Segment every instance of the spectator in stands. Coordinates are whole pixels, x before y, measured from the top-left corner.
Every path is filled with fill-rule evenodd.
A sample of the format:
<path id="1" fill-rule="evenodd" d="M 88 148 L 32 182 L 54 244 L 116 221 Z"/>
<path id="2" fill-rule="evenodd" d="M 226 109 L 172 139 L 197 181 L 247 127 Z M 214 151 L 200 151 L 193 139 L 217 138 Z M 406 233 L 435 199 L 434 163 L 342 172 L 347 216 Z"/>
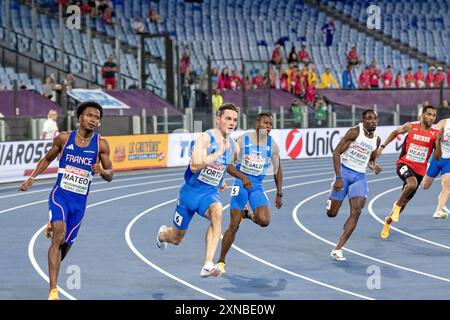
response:
<path id="1" fill-rule="evenodd" d="M 426 76 L 425 83 L 427 88 L 432 88 L 434 87 L 435 67 L 431 65 Z"/>
<path id="2" fill-rule="evenodd" d="M 252 89 L 256 89 L 263 88 L 264 86 L 264 78 L 262 74 L 258 71 L 253 77 L 251 82 L 252 84 Z"/>
<path id="3" fill-rule="evenodd" d="M 406 88 L 414 88 L 416 87 L 415 82 L 414 75 L 412 73 L 412 69 L 410 66 L 407 70 L 407 74 L 405 76 L 405 80 Z"/>
<path id="4" fill-rule="evenodd" d="M 217 84 L 217 88 L 221 90 L 227 90 L 231 89 L 230 76 L 228 72 L 228 70 L 226 67 L 222 69 L 222 70 L 218 77 Z"/>
<path id="5" fill-rule="evenodd" d="M 276 65 L 280 65 L 283 64 L 283 59 L 280 45 L 278 44 L 277 44 L 272 54 L 272 58 L 271 63 Z"/>
<path id="6" fill-rule="evenodd" d="M 280 85 L 280 89 L 284 91 L 290 91 L 289 74 L 287 70 L 283 69 L 282 71 L 281 69 Z"/>
<path id="7" fill-rule="evenodd" d="M 370 71 L 370 87 L 373 88 L 379 88 L 379 82 L 381 75 L 381 71 L 377 68 L 375 60 L 373 60 L 371 64 Z"/>
<path id="8" fill-rule="evenodd" d="M 437 71 L 434 78 L 434 86 L 438 88 L 441 86 L 441 82 L 443 85 L 445 80 L 445 75 L 441 66 L 439 66 L 438 68 L 437 66 Z"/>
<path id="9" fill-rule="evenodd" d="M 395 83 L 395 87 L 398 88 L 402 88 L 404 87 L 402 74 L 399 70 L 396 76 Z"/>
<path id="10" fill-rule="evenodd" d="M 186 74 L 186 70 L 189 66 L 190 68 L 190 51 L 188 45 L 184 46 L 182 56 L 180 60 L 180 69 L 181 81 L 183 82 L 184 75 Z"/>
<path id="11" fill-rule="evenodd" d="M 298 61 L 298 58 L 294 44 L 291 48 L 291 50 L 288 57 L 288 64 L 291 66 L 296 65 Z"/>
<path id="12" fill-rule="evenodd" d="M 184 77 L 183 76 L 182 89 L 183 106 L 184 108 L 188 108 L 190 107 L 189 103 L 191 98 L 192 86 L 195 82 L 195 73 L 190 71 L 190 67 L 187 67 Z"/>
<path id="13" fill-rule="evenodd" d="M 133 24 L 133 29 L 136 33 L 140 33 L 144 32 L 144 25 L 142 21 L 141 17 L 135 17 Z"/>
<path id="14" fill-rule="evenodd" d="M 276 71 L 271 67 L 273 66 L 269 66 L 269 73 L 270 74 L 266 75 L 265 84 L 266 85 L 270 84 L 270 88 L 274 88 L 279 89 L 279 83 Z"/>
<path id="15" fill-rule="evenodd" d="M 450 109 L 449 103 L 448 101 L 444 99 L 443 101 L 442 99 L 442 102 L 441 107 L 443 108 Z"/>
<path id="16" fill-rule="evenodd" d="M 310 73 L 309 68 L 309 64 L 305 64 L 301 70 L 300 69 L 300 73 L 301 79 L 300 80 L 302 84 L 302 85 L 305 89 L 308 85 L 309 83 L 309 75 Z M 317 79 L 316 80 L 317 82 Z"/>
<path id="17" fill-rule="evenodd" d="M 68 72 L 65 76 L 65 78 L 63 82 L 64 86 L 66 90 L 66 92 L 70 92 L 71 90 L 75 88 L 75 80 L 74 76 L 72 72 Z"/>
<path id="18" fill-rule="evenodd" d="M 293 115 L 294 122 L 297 124 L 301 124 L 301 115 L 300 104 L 300 100 L 296 98 L 295 97 L 291 103 L 291 111 Z"/>
<path id="19" fill-rule="evenodd" d="M 240 89 L 242 84 L 242 80 L 240 76 L 238 74 L 236 69 L 233 69 L 230 78 L 231 89 L 234 90 L 238 90 Z"/>
<path id="20" fill-rule="evenodd" d="M 316 121 L 316 126 L 320 127 L 326 124 L 325 122 L 327 117 L 327 105 L 323 97 L 318 95 L 314 103 L 315 112 L 314 117 Z M 324 121 L 323 123 L 321 122 Z"/>
<path id="21" fill-rule="evenodd" d="M 213 112 L 217 113 L 217 112 L 219 108 L 223 103 L 223 96 L 222 98 L 221 93 L 220 89 L 216 89 L 212 97 L 212 108 Z"/>
<path id="22" fill-rule="evenodd" d="M 361 64 L 362 62 L 359 58 L 359 56 L 356 49 L 356 45 L 355 47 L 354 45 L 348 53 L 347 56 L 348 64 L 350 64 L 350 66 L 355 66 Z"/>
<path id="23" fill-rule="evenodd" d="M 21 84 L 19 88 L 19 90 L 27 90 L 28 89 L 26 85 L 27 84 Z"/>
<path id="24" fill-rule="evenodd" d="M 108 61 L 104 63 L 102 70 L 102 75 L 104 79 L 104 84 L 107 90 L 108 89 L 116 89 L 116 79 L 117 65 L 114 61 L 114 55 L 110 54 L 108 58 Z"/>
<path id="25" fill-rule="evenodd" d="M 98 16 L 98 10 L 97 5 L 95 0 L 88 0 L 87 3 L 87 4 L 91 9 L 90 14 L 91 12 L 91 16 L 95 17 Z"/>
<path id="26" fill-rule="evenodd" d="M 333 35 L 336 30 L 335 27 L 333 19 L 329 19 L 327 23 L 323 25 L 321 31 L 325 34 L 326 38 L 325 45 L 328 47 L 332 45 L 333 39 Z"/>
<path id="27" fill-rule="evenodd" d="M 306 47 L 305 45 L 301 45 L 301 49 L 298 54 L 298 62 L 300 63 L 307 64 L 311 62 L 308 51 L 307 52 Z"/>
<path id="28" fill-rule="evenodd" d="M 157 12 L 156 8 L 152 7 L 150 7 L 148 14 L 148 18 L 151 23 L 159 23 L 160 21 L 160 17 Z"/>
<path id="29" fill-rule="evenodd" d="M 103 22 L 109 24 L 111 23 L 111 21 L 113 14 L 113 5 L 111 1 L 107 0 L 103 0 L 101 4 L 99 6 L 99 12 L 102 16 Z"/>
<path id="30" fill-rule="evenodd" d="M 316 95 L 316 87 L 317 83 L 314 81 L 313 81 L 311 86 L 308 86 L 306 89 L 305 96 L 305 100 L 307 104 L 312 106 L 314 103 Z"/>
<path id="31" fill-rule="evenodd" d="M 392 88 L 393 84 L 393 75 L 391 65 L 388 65 L 386 70 L 383 74 L 382 76 L 383 88 Z"/>
<path id="32" fill-rule="evenodd" d="M 42 86 L 42 92 L 41 94 L 53 101 L 55 101 L 55 96 L 54 87 L 55 83 L 54 80 L 51 75 L 46 77 Z"/>
<path id="33" fill-rule="evenodd" d="M 422 71 L 422 66 L 420 65 L 419 64 L 418 69 L 414 76 L 415 81 L 417 89 L 418 88 L 425 88 L 425 75 Z"/>
<path id="34" fill-rule="evenodd" d="M 351 69 L 351 65 L 349 64 L 348 64 L 342 75 L 342 80 L 343 88 L 346 89 L 354 89 L 355 87 L 355 86 L 352 79 Z"/>
<path id="35" fill-rule="evenodd" d="M 42 130 L 40 135 L 40 139 L 53 139 L 59 132 L 58 126 L 56 121 L 58 116 L 57 115 L 57 111 L 52 109 L 48 112 L 47 120 L 44 122 Z"/>
<path id="36" fill-rule="evenodd" d="M 318 80 L 317 73 L 315 68 L 314 65 L 311 65 L 311 69 L 309 69 L 308 76 L 308 80 L 307 82 L 308 86 L 311 86 L 313 81 L 315 81 L 317 87 Z"/>
<path id="37" fill-rule="evenodd" d="M 369 89 L 370 87 L 370 69 L 367 65 L 363 71 L 361 71 L 359 78 L 359 88 L 362 89 Z"/>
<path id="38" fill-rule="evenodd" d="M 326 68 L 326 69 L 325 73 L 321 75 L 321 84 L 320 88 L 322 89 L 327 88 L 339 88 L 339 86 L 337 82 L 331 73 L 331 72 L 330 68 Z"/>
<path id="39" fill-rule="evenodd" d="M 211 70 L 211 76 L 212 88 L 215 90 L 217 88 L 218 82 L 218 69 L 215 67 L 214 66 Z"/>

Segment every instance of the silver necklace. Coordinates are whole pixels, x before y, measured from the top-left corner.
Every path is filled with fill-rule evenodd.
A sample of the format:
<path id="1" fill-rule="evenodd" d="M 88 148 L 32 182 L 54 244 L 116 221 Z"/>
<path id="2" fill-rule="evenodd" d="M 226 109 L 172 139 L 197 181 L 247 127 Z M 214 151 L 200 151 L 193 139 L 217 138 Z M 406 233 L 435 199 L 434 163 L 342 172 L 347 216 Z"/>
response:
<path id="1" fill-rule="evenodd" d="M 79 130 L 78 128 L 76 132 L 77 134 L 80 138 L 82 141 L 82 143 L 84 143 L 91 140 L 94 133 L 92 133 L 92 134 L 89 138 L 85 138 L 82 136 L 81 135 L 79 132 Z"/>

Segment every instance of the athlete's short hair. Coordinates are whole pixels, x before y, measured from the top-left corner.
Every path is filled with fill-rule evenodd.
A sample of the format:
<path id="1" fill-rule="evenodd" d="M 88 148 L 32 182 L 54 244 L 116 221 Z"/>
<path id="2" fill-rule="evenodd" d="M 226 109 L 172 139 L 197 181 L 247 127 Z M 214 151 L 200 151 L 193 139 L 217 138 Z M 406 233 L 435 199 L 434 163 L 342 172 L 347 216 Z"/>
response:
<path id="1" fill-rule="evenodd" d="M 224 114 L 225 110 L 230 110 L 234 111 L 238 113 L 239 112 L 238 108 L 235 104 L 231 103 L 225 103 L 220 106 L 217 112 L 217 116 L 220 117 Z"/>
<path id="2" fill-rule="evenodd" d="M 436 107 L 433 106 L 429 104 L 426 104 L 428 105 L 424 105 L 422 108 L 422 110 L 421 114 L 424 114 L 427 110 L 431 108 L 432 109 L 437 110 Z"/>
<path id="3" fill-rule="evenodd" d="M 266 112 L 261 112 L 263 113 L 259 113 L 257 116 L 256 121 L 257 121 L 259 122 L 263 116 L 264 117 L 272 118 L 272 115 L 271 114 Z"/>
<path id="4" fill-rule="evenodd" d="M 371 109 L 368 109 L 362 112 L 362 119 L 366 119 L 365 118 L 368 113 L 372 113 L 376 115 L 376 114 L 375 110 Z"/>
<path id="5" fill-rule="evenodd" d="M 100 111 L 100 118 L 102 118 L 103 113 L 103 109 L 101 105 L 98 103 L 94 101 L 86 101 L 79 104 L 79 106 L 77 108 L 77 118 L 79 119 L 80 116 L 86 108 L 90 107 L 95 108 Z"/>

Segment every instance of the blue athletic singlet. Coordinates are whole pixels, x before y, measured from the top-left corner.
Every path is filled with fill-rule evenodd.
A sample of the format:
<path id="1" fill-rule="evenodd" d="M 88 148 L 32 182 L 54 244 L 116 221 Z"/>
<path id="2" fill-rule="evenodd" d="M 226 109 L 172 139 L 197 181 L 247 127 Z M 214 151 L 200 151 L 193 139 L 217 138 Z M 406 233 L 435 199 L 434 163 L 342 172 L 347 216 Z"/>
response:
<path id="1" fill-rule="evenodd" d="M 50 222 L 59 221 L 64 221 L 66 224 L 66 242 L 72 244 L 75 239 L 85 211 L 87 198 L 94 173 L 91 167 L 97 162 L 99 151 L 99 135 L 94 133 L 88 146 L 83 148 L 76 145 L 75 141 L 76 131 L 72 131 L 61 153 L 59 162 L 58 177 L 49 197 L 49 210 Z"/>
<path id="2" fill-rule="evenodd" d="M 262 182 L 271 163 L 272 149 L 272 140 L 271 136 L 268 137 L 267 144 L 261 146 L 252 142 L 250 138 L 249 133 L 245 133 L 243 137 L 244 144 L 242 150 L 241 149 L 242 154 L 236 167 L 238 170 L 247 175 L 253 184 L 252 188 L 248 190 L 244 188 L 241 179 L 235 179 L 231 193 L 230 209 L 236 209 L 243 210 L 248 200 L 253 210 L 260 206 L 269 206 L 270 203 L 265 193 Z"/>
<path id="3" fill-rule="evenodd" d="M 185 183 L 181 186 L 178 199 L 177 206 L 174 213 L 173 222 L 174 226 L 181 230 L 186 230 L 194 214 L 197 213 L 201 216 L 205 214 L 210 205 L 216 202 L 220 202 L 219 187 L 220 189 L 228 164 L 233 163 L 233 156 L 235 148 L 235 143 L 233 139 L 228 138 L 230 143 L 230 149 L 205 168 L 198 172 L 192 172 L 189 164 L 184 174 Z M 207 156 L 213 153 L 219 148 L 211 131 L 205 131 L 210 138 L 210 145 L 207 151 Z"/>

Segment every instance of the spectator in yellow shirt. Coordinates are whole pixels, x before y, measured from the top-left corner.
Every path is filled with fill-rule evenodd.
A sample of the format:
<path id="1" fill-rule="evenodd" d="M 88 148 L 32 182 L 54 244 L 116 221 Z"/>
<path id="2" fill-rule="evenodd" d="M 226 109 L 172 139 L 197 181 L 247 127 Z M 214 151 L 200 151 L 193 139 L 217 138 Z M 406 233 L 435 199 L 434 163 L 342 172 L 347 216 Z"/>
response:
<path id="1" fill-rule="evenodd" d="M 215 92 L 212 97 L 212 110 L 215 112 L 217 112 L 219 108 L 223 103 L 223 98 L 220 93 L 220 89 L 216 89 Z"/>
<path id="2" fill-rule="evenodd" d="M 308 76 L 308 86 L 311 86 L 314 81 L 317 85 L 318 81 L 317 74 L 314 66 L 313 65 L 309 71 Z"/>
<path id="3" fill-rule="evenodd" d="M 337 82 L 334 77 L 333 77 L 329 68 L 326 68 L 326 69 L 325 73 L 321 75 L 321 84 L 320 88 L 322 89 L 327 88 L 339 88 L 339 86 Z"/>

